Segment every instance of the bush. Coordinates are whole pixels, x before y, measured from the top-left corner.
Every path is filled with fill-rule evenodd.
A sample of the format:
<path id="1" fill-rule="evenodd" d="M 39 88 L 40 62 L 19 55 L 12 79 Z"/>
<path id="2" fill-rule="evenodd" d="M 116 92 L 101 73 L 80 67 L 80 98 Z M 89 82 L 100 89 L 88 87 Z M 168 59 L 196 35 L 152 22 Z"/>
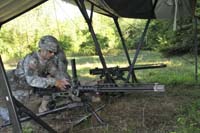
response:
<path id="1" fill-rule="evenodd" d="M 186 19 L 178 21 L 178 27 L 177 31 L 174 32 L 174 34 L 171 39 L 171 43 L 170 43 L 164 47 L 161 47 L 160 50 L 165 55 L 169 56 L 174 55 L 181 55 L 186 54 L 192 51 L 194 47 L 194 31 L 192 23 L 192 18 L 187 18 L 189 19 Z"/>
<path id="2" fill-rule="evenodd" d="M 91 36 L 88 35 L 86 38 L 86 41 L 82 42 L 82 44 L 80 46 L 79 53 L 83 54 L 84 55 L 97 55 L 94 42 Z M 101 50 L 106 52 L 106 48 L 108 51 L 108 38 L 103 36 L 99 34 L 96 34 L 97 38 L 101 48 Z"/>
<path id="3" fill-rule="evenodd" d="M 72 47 L 72 43 L 71 45 L 72 40 L 71 37 L 64 35 L 62 35 L 59 39 L 60 44 L 61 48 L 65 51 L 70 51 Z"/>

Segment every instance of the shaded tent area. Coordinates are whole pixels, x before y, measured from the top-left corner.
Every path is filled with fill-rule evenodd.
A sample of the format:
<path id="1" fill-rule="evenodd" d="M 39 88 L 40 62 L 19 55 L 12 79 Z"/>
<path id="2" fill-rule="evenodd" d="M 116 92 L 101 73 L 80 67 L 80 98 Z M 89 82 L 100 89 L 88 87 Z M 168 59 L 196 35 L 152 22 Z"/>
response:
<path id="1" fill-rule="evenodd" d="M 134 72 L 135 68 L 135 64 L 146 34 L 150 23 L 151 19 L 173 19 L 175 23 L 177 19 L 188 17 L 193 17 L 195 10 L 196 0 L 134 0 L 61 0 L 69 3 L 76 5 L 79 9 L 85 19 L 94 41 L 95 47 L 101 63 L 103 68 L 97 70 L 101 70 L 100 74 L 104 74 L 107 83 L 112 83 L 110 87 L 115 89 L 120 86 L 115 84 L 113 77 L 111 75 L 112 70 L 114 70 L 117 68 L 108 68 L 101 51 L 100 45 L 98 41 L 92 25 L 92 20 L 93 12 L 95 12 L 112 18 L 116 26 L 120 36 L 125 54 L 127 58 L 128 64 L 128 68 L 122 68 L 116 69 L 120 72 L 125 69 L 128 73 L 127 78 L 121 78 L 128 84 L 132 75 L 132 82 L 138 82 Z M 22 104 L 14 99 L 11 92 L 6 76 L 2 61 L 1 60 L 0 69 L 1 67 L 0 76 L 1 81 L 0 87 L 3 88 L 1 95 L 5 97 L 11 118 L 14 125 L 14 130 L 17 132 L 21 132 L 21 125 L 18 116 L 16 106 L 23 108 L 25 113 L 50 132 L 57 132 L 28 109 Z M 130 18 L 147 19 L 147 22 L 143 32 L 134 57 L 132 61 L 131 60 L 124 40 L 121 31 L 118 21 L 120 17 Z M 47 1 L 48 0 L 0 0 L 0 26 L 23 14 Z M 155 68 L 163 66 L 149 66 L 147 67 L 143 66 L 143 68 L 148 69 L 152 67 Z M 101 124 L 101 119 L 93 111 L 93 113 L 100 122 Z M 90 14 L 88 14 L 86 9 L 91 10 Z M 134 88 L 133 89 L 137 90 L 137 86 L 130 86 Z M 127 84 L 120 89 L 123 90 Z M 153 86 L 150 86 L 150 89 L 151 91 Z M 144 90 L 148 90 L 145 87 Z"/>
<path id="2" fill-rule="evenodd" d="M 182 17 L 192 16 L 194 13 L 196 0 L 114 0 L 85 0 L 86 7 L 89 9 L 91 8 L 91 2 L 94 6 L 94 10 L 95 12 L 109 16 L 125 17 L 130 18 L 140 18 L 144 19 L 153 18 L 158 18 L 173 19 L 175 15 L 179 18 Z M 34 8 L 47 1 L 48 0 L 35 0 L 33 1 L 29 0 L 23 1 L 25 0 L 19 0 L 15 1 L 11 0 L 1 0 L 0 3 L 0 25 L 1 25 Z M 75 4 L 75 0 L 62 0 L 73 4 Z M 154 10 L 153 6 L 156 1 L 157 1 L 157 3 L 155 8 Z"/>
<path id="3" fill-rule="evenodd" d="M 106 16 L 114 15 L 118 17 L 135 18 L 148 19 L 152 18 L 159 19 L 173 19 L 175 14 L 178 18 L 192 16 L 194 13 L 196 0 L 189 0 L 191 1 L 185 0 L 113 0 L 85 0 L 84 3 L 85 3 L 87 8 L 90 9 L 92 3 L 94 6 L 94 11 L 101 14 L 108 15 Z M 68 2 L 69 2 L 74 4 L 74 0 L 62 0 Z M 155 2 L 156 3 L 157 3 L 155 9 L 154 6 Z"/>

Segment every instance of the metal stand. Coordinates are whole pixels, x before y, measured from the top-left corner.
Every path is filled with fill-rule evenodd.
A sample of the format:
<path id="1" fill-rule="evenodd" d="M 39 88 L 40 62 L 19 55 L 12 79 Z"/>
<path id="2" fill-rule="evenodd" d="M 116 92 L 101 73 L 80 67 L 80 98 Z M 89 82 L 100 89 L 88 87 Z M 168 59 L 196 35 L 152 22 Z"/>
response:
<path id="1" fill-rule="evenodd" d="M 83 107 L 84 105 L 84 103 L 79 103 L 81 102 L 77 103 L 79 102 L 75 103 L 70 103 L 66 105 L 65 105 L 62 107 L 57 108 L 52 110 L 47 111 L 43 113 L 36 114 L 37 117 L 42 117 L 46 116 L 50 114 L 57 113 L 63 111 L 65 111 L 67 109 L 72 109 L 76 107 Z M 25 116 L 27 117 L 20 118 L 20 123 L 33 119 L 29 116 Z M 2 128 L 12 125 L 12 123 L 7 123 L 5 124 L 0 126 L 0 128 Z"/>
<path id="2" fill-rule="evenodd" d="M 6 103 L 9 113 L 10 119 L 13 124 L 13 132 L 20 133 L 22 133 L 22 128 L 20 123 L 19 120 L 16 109 L 16 105 L 14 103 L 12 94 L 8 81 L 5 70 L 3 64 L 1 56 L 0 57 L 0 89 L 1 93 L 0 91 L 1 97 L 2 95 L 6 102 Z"/>
<path id="3" fill-rule="evenodd" d="M 144 39 L 146 35 L 149 25 L 151 21 L 151 19 L 148 19 L 145 26 L 144 30 L 140 39 L 136 52 L 132 62 L 130 66 L 130 69 L 126 80 L 128 80 L 125 82 L 129 82 L 130 77 L 134 70 L 134 67 L 138 57 L 141 47 L 144 42 Z M 155 0 L 153 7 L 152 14 L 153 17 L 154 15 L 154 10 L 156 6 L 158 0 Z"/>
<path id="4" fill-rule="evenodd" d="M 129 54 L 126 46 L 125 41 L 122 34 L 118 21 L 118 17 L 112 19 L 114 20 L 114 21 L 119 34 L 119 36 L 120 36 L 123 48 L 128 61 L 129 66 L 131 66 L 131 62 Z M 132 82 L 137 82 L 137 79 L 134 71 L 132 71 Z"/>
<path id="5" fill-rule="evenodd" d="M 139 45 L 138 46 L 134 57 L 132 63 L 131 63 L 129 72 L 127 78 L 127 82 L 129 82 L 130 77 L 134 70 L 134 66 L 137 60 L 139 53 L 141 49 L 142 44 L 144 43 L 144 39 L 148 29 L 151 19 L 148 19 L 148 20 L 145 27 L 144 31 L 140 39 Z"/>
<path id="6" fill-rule="evenodd" d="M 87 11 L 86 12 L 86 8 L 84 2 L 84 0 L 75 0 L 76 3 L 79 9 L 83 16 L 86 21 L 86 22 L 88 25 L 89 30 L 92 36 L 93 40 L 95 44 L 96 52 L 98 53 L 99 57 L 100 60 L 104 70 L 104 72 L 106 76 L 106 81 L 110 83 L 113 83 L 114 81 L 107 70 L 107 66 L 101 50 L 100 45 L 98 41 L 92 25 L 93 9 L 93 7 L 94 5 L 91 6 L 91 14 L 89 18 Z"/>
<path id="7" fill-rule="evenodd" d="M 149 18 L 148 20 L 143 33 L 141 37 L 140 42 L 138 46 L 134 57 L 132 63 L 131 61 L 122 33 L 118 22 L 118 17 L 115 15 L 97 5 L 93 2 L 89 0 L 74 0 L 79 9 L 83 16 L 85 20 L 88 25 L 89 30 L 91 34 L 95 44 L 96 51 L 98 55 L 103 68 L 102 67 L 103 74 L 105 77 L 107 83 L 115 83 L 115 81 L 108 69 L 106 64 L 105 60 L 101 51 L 100 45 L 98 41 L 92 25 L 92 20 L 94 9 L 95 8 L 97 8 L 102 11 L 105 12 L 100 14 L 113 18 L 115 24 L 118 32 L 121 39 L 122 44 L 125 54 L 127 58 L 129 67 L 129 71 L 128 75 L 126 79 L 126 82 L 129 82 L 131 75 L 132 77 L 132 82 L 137 82 L 137 79 L 135 74 L 134 67 L 138 57 L 138 55 L 141 49 L 141 47 L 144 41 L 145 36 L 149 26 L 150 20 Z M 88 5 L 91 5 L 91 9 L 90 7 L 91 12 L 90 17 L 88 14 L 86 10 L 86 6 L 89 7 Z M 154 15 L 154 9 L 157 3 L 157 0 L 155 0 L 153 7 L 152 14 L 152 18 Z"/>

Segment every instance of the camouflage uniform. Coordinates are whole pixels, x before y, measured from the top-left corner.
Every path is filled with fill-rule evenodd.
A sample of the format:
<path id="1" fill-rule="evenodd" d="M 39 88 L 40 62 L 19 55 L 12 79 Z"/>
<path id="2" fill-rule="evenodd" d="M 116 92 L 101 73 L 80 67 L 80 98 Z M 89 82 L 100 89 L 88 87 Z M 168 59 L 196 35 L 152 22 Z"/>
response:
<path id="1" fill-rule="evenodd" d="M 55 63 L 51 60 L 47 61 L 43 61 L 41 60 L 39 55 L 38 52 L 36 52 L 26 56 L 25 58 L 18 63 L 17 68 L 14 73 L 20 82 L 19 83 L 24 85 L 28 84 L 28 86 L 39 88 L 43 88 L 46 89 L 55 85 L 56 79 L 61 79 L 65 78 L 65 73 L 60 72 L 57 68 Z"/>
<path id="2" fill-rule="evenodd" d="M 56 54 L 52 60 L 54 60 L 54 63 L 59 71 L 63 73 L 65 78 L 70 79 L 71 79 L 70 75 L 67 73 L 68 63 L 67 57 L 66 56 L 62 48 L 58 47 L 57 53 Z"/>
<path id="3" fill-rule="evenodd" d="M 52 38 L 55 39 L 51 36 L 45 36 L 43 37 L 42 37 L 39 43 L 40 50 L 41 49 L 45 49 L 50 50 L 56 53 L 51 59 L 47 60 L 42 60 L 40 56 L 39 52 L 34 52 L 30 54 L 28 54 L 25 58 L 20 61 L 19 62 L 16 69 L 10 72 L 9 71 L 8 78 L 10 82 L 12 90 L 13 90 L 13 94 L 17 99 L 21 101 L 31 94 L 32 90 L 37 88 L 42 89 L 52 89 L 52 87 L 54 87 L 56 80 L 63 79 L 69 79 L 70 81 L 70 77 L 67 72 L 67 64 L 68 62 L 65 55 L 63 50 L 62 49 L 58 49 L 58 44 L 57 40 L 52 40 Z M 52 44 L 47 44 L 52 41 L 56 41 L 56 48 L 52 46 L 51 48 Z M 49 100 L 50 96 L 46 97 L 42 97 L 46 100 Z"/>
<path id="4" fill-rule="evenodd" d="M 67 72 L 67 68 L 68 62 L 65 55 L 63 50 L 59 47 L 57 39 L 51 36 L 48 35 L 41 38 L 39 44 L 40 49 L 43 49 L 51 51 L 55 53 L 57 53 L 51 59 L 47 60 L 45 60 L 41 59 L 39 52 L 34 52 L 28 55 L 18 63 L 17 68 L 14 70 L 7 72 L 7 76 L 9 80 L 13 95 L 15 96 L 15 98 L 22 102 L 26 105 L 26 101 L 30 101 L 30 97 L 29 97 L 32 92 L 33 88 L 48 89 L 53 89 L 51 88 L 55 86 L 56 80 L 63 79 L 69 79 L 70 81 L 70 77 Z M 4 110 L 8 110 L 2 107 L 0 109 L 0 116 L 6 121 L 8 120 L 4 118 L 10 118 L 4 114 L 6 114 Z M 48 95 L 47 97 L 43 97 L 42 103 L 45 99 L 48 103 L 48 101 L 50 97 Z M 32 107 L 34 105 L 28 102 L 27 106 L 28 105 Z M 68 93 L 71 93 L 70 89 Z"/>
<path id="5" fill-rule="evenodd" d="M 17 67 L 14 71 L 14 75 L 13 79 L 11 76 L 11 81 L 12 89 L 15 90 L 19 90 L 17 89 L 24 90 L 31 89 L 32 87 L 39 88 L 47 89 L 52 88 L 55 84 L 56 80 L 61 79 L 65 79 L 63 78 L 69 79 L 69 75 L 67 73 L 67 60 L 63 50 L 61 49 L 58 50 L 58 44 L 57 40 L 53 38 L 54 37 L 48 35 L 41 38 L 40 43 L 39 41 L 39 46 L 41 49 L 45 49 L 50 50 L 56 53 L 53 58 L 52 58 L 48 60 L 42 60 L 39 54 L 39 52 L 34 52 L 30 54 L 29 54 L 22 60 L 18 63 Z M 48 45 L 49 41 L 50 42 L 54 41 L 53 43 L 57 44 L 53 48 L 52 44 Z M 14 83 L 12 82 L 14 79 Z"/>

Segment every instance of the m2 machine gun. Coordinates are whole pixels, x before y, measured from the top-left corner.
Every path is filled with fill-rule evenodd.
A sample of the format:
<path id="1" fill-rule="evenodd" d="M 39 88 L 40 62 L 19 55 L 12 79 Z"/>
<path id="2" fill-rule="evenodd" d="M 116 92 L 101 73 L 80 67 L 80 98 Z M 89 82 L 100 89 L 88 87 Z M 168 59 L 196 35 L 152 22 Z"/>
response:
<path id="1" fill-rule="evenodd" d="M 95 85 L 81 85 L 78 79 L 77 75 L 75 59 L 73 59 L 71 60 L 72 72 L 72 85 L 73 93 L 78 96 L 81 94 L 79 93 L 89 92 L 111 93 L 116 92 L 118 92 L 116 93 L 125 92 L 130 92 L 145 91 L 163 92 L 165 91 L 164 86 L 157 83 L 152 84 L 148 84 L 130 83 L 117 84 L 115 83 L 108 83 L 104 82 L 102 83 L 98 83 Z"/>
<path id="2" fill-rule="evenodd" d="M 89 93 L 112 94 L 125 93 L 144 92 L 163 92 L 165 91 L 164 86 L 157 83 L 152 84 L 148 84 L 130 83 L 123 83 L 119 84 L 115 83 L 110 83 L 102 80 L 94 85 L 81 85 L 80 81 L 78 79 L 75 59 L 72 59 L 71 61 L 72 73 L 72 83 L 70 87 L 67 88 L 72 90 L 71 91 L 76 97 L 80 97 L 85 93 Z M 49 107 L 49 108 L 53 109 L 62 106 L 67 103 L 71 101 L 69 100 L 62 100 L 65 99 L 72 99 L 70 98 L 69 97 L 69 91 L 55 91 L 58 89 L 54 89 L 46 90 L 42 89 L 36 92 L 41 95 L 51 95 L 52 97 L 52 102 L 50 102 Z M 99 72 L 103 73 L 103 70 L 99 71 L 99 68 L 97 72 Z M 73 99 L 71 102 L 74 101 Z"/>

